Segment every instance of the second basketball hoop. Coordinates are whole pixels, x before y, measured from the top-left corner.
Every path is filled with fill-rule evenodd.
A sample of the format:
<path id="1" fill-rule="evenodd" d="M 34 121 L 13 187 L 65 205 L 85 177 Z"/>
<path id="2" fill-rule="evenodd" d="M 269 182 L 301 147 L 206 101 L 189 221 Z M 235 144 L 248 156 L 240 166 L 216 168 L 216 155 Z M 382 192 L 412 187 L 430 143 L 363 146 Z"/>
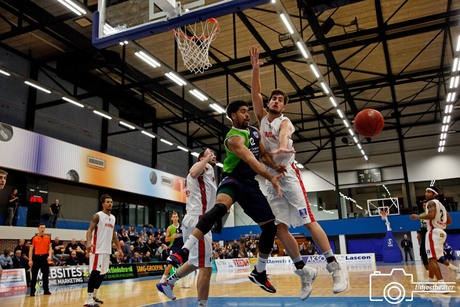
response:
<path id="1" fill-rule="evenodd" d="M 189 70 L 195 74 L 199 72 L 202 73 L 213 65 L 209 62 L 209 50 L 211 43 L 220 30 L 220 26 L 217 20 L 213 18 L 209 18 L 209 19 L 179 28 L 173 30 L 174 35 L 179 49 L 181 53 L 184 64 Z"/>

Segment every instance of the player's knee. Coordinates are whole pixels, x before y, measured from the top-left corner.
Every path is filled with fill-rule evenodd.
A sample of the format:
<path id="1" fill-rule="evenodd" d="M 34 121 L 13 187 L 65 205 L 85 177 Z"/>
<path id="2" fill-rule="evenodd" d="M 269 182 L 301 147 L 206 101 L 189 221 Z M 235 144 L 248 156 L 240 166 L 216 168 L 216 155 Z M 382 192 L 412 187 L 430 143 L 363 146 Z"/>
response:
<path id="1" fill-rule="evenodd" d="M 220 203 L 217 203 L 212 209 L 202 216 L 202 217 L 196 226 L 197 230 L 198 229 L 204 234 L 208 233 L 212 228 L 215 222 L 224 217 L 227 212 L 227 208 L 224 204 Z"/>
<path id="2" fill-rule="evenodd" d="M 260 226 L 262 231 L 259 242 L 259 251 L 264 254 L 269 254 L 273 246 L 273 242 L 276 235 L 277 230 L 277 226 L 275 225 L 274 221 L 270 221 L 270 222 L 264 224 Z"/>

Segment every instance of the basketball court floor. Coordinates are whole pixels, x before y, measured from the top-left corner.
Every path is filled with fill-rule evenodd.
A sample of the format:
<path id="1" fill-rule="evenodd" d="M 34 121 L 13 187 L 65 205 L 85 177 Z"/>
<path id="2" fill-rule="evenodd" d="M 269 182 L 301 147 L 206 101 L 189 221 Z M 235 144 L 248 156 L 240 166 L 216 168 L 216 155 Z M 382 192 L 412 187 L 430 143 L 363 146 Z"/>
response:
<path id="1" fill-rule="evenodd" d="M 323 264 L 314 265 L 318 270 L 319 274 L 313 285 L 313 291 L 311 297 L 305 301 L 301 301 L 298 297 L 300 286 L 300 280 L 289 268 L 281 267 L 272 271 L 268 276 L 278 291 L 274 294 L 269 294 L 250 282 L 247 277 L 249 270 L 213 273 L 210 293 L 209 306 L 246 306 L 250 307 L 263 306 L 365 306 L 460 306 L 460 294 L 455 275 L 443 267 L 442 272 L 446 282 L 452 282 L 452 292 L 448 294 L 433 293 L 425 291 L 418 291 L 414 285 L 423 273 L 422 266 L 417 263 L 407 265 L 378 263 L 376 267 L 374 264 L 351 267 L 347 269 L 350 285 L 346 292 L 336 295 L 332 294 L 332 279 L 328 274 Z M 148 307 L 169 306 L 186 307 L 197 306 L 195 284 L 188 288 L 181 288 L 179 284 L 174 288 L 177 300 L 171 301 L 156 290 L 155 284 L 159 281 L 159 277 L 146 277 L 136 279 L 105 282 L 101 287 L 99 293 L 100 298 L 104 300 L 104 306 L 131 306 Z M 62 286 L 51 288 L 52 296 L 44 296 L 40 290 L 34 298 L 24 294 L 12 297 L 5 297 L 0 299 L 0 305 L 5 306 L 82 306 L 86 295 L 86 283 L 72 286 Z M 395 282 L 401 284 L 404 290 L 389 292 L 388 301 L 382 296 L 386 286 Z M 407 276 L 397 276 L 390 271 L 395 268 L 403 269 Z M 375 270 L 380 271 L 380 276 L 371 275 Z M 372 296 L 370 292 L 370 283 L 372 287 Z M 413 283 L 409 277 L 413 276 Z"/>

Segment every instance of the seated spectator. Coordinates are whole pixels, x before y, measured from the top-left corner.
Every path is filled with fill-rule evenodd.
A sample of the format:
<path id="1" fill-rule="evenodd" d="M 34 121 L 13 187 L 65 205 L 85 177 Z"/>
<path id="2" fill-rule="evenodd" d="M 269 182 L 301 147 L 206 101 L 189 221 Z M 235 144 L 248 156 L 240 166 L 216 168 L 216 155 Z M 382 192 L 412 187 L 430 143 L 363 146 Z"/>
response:
<path id="1" fill-rule="evenodd" d="M 139 253 L 138 252 L 134 252 L 133 255 L 134 256 L 130 259 L 130 263 L 142 263 L 143 261 L 143 260 Z"/>
<path id="2" fill-rule="evenodd" d="M 66 254 L 71 255 L 72 251 L 76 251 L 78 246 L 75 238 L 72 238 L 70 242 L 67 245 L 65 251 Z"/>
<path id="3" fill-rule="evenodd" d="M 70 257 L 66 259 L 66 264 L 70 266 L 77 265 L 83 264 L 81 263 L 76 251 L 72 251 Z"/>
<path id="4" fill-rule="evenodd" d="M 110 263 L 113 264 L 121 264 L 122 262 L 122 260 L 120 259 L 118 251 L 115 251 L 112 255 L 111 253 L 110 259 Z"/>
<path id="5" fill-rule="evenodd" d="M 128 262 L 128 258 L 130 251 L 130 247 L 129 243 L 125 243 L 122 239 L 122 241 L 119 241 L 120 247 L 123 253 L 123 257 L 121 261 L 124 263 L 126 263 Z"/>
<path id="6" fill-rule="evenodd" d="M 144 245 L 146 244 L 142 241 L 142 237 L 138 237 L 138 239 L 133 243 L 134 249 L 135 252 L 142 253 L 143 251 Z"/>
<path id="7" fill-rule="evenodd" d="M 25 241 L 24 239 L 20 239 L 19 241 L 18 239 L 18 245 L 15 247 L 14 252 L 15 254 L 17 250 L 21 250 L 21 254 L 22 256 L 22 251 L 25 245 Z"/>
<path id="8" fill-rule="evenodd" d="M 302 242 L 299 247 L 299 251 L 301 255 L 307 255 L 307 250 L 306 246 L 304 242 Z"/>
<path id="9" fill-rule="evenodd" d="M 236 239 L 235 239 L 231 245 L 232 253 L 232 258 L 237 258 L 239 257 L 240 249 L 240 245 Z"/>
<path id="10" fill-rule="evenodd" d="M 134 226 L 130 226 L 129 229 L 129 238 L 131 242 L 136 242 L 137 240 L 140 236 L 138 232 L 136 230 Z"/>
<path id="11" fill-rule="evenodd" d="M 79 243 L 77 243 L 77 250 L 76 248 L 77 255 L 80 261 L 80 263 L 85 264 L 89 264 L 89 256 L 89 254 L 87 258 L 86 241 L 85 239 L 81 239 Z M 88 263 L 86 263 L 87 261 Z"/>
<path id="12" fill-rule="evenodd" d="M 312 240 L 307 240 L 306 247 L 306 255 L 314 255 L 318 254 L 318 253 L 315 247 L 311 241 Z"/>
<path id="13" fill-rule="evenodd" d="M 0 266 L 4 269 L 9 269 L 13 268 L 13 263 L 12 258 L 10 254 L 10 250 L 9 249 L 5 249 L 3 254 L 1 255 L 0 256 Z"/>
<path id="14" fill-rule="evenodd" d="M 13 258 L 12 259 L 13 264 L 13 268 L 17 269 L 24 268 L 24 269 L 26 272 L 26 281 L 28 286 L 30 283 L 30 268 L 28 264 L 28 260 L 23 257 L 21 249 L 19 249 L 15 251 L 15 254 Z"/>
<path id="15" fill-rule="evenodd" d="M 149 251 L 145 252 L 145 253 L 143 257 L 142 262 L 146 262 L 147 263 L 152 261 L 151 255 L 150 251 Z"/>

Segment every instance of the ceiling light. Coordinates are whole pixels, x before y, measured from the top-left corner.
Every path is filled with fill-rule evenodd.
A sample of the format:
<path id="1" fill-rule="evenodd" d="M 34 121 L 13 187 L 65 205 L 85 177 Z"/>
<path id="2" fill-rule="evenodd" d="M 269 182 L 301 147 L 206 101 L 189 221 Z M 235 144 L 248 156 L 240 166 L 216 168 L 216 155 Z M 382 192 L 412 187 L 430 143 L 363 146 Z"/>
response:
<path id="1" fill-rule="evenodd" d="M 460 51 L 460 36 L 459 34 L 458 38 L 456 50 L 457 52 Z"/>
<path id="2" fill-rule="evenodd" d="M 308 55 L 303 44 L 299 41 L 297 41 L 296 45 L 297 45 L 301 52 L 305 59 L 306 57 L 308 60 Z"/>
<path id="3" fill-rule="evenodd" d="M 454 84 L 454 88 L 457 88 L 459 84 L 460 78 L 460 76 L 456 76 L 455 79 Z"/>
<path id="4" fill-rule="evenodd" d="M 361 150 L 362 149 L 362 145 L 359 143 L 357 143 L 357 147 Z"/>
<path id="5" fill-rule="evenodd" d="M 343 113 L 341 109 L 337 108 L 336 110 L 339 115 L 339 116 L 342 120 L 344 117 Z"/>
<path id="6" fill-rule="evenodd" d="M 199 153 L 195 152 L 192 152 L 191 155 L 197 157 L 199 156 Z"/>
<path id="7" fill-rule="evenodd" d="M 169 72 L 165 74 L 166 76 L 180 86 L 182 86 L 186 85 L 186 82 L 178 76 L 171 72 Z"/>
<path id="8" fill-rule="evenodd" d="M 329 97 L 329 98 L 331 102 L 334 107 L 337 107 L 337 104 L 334 97 Z"/>
<path id="9" fill-rule="evenodd" d="M 450 105 L 446 105 L 445 108 L 445 114 L 450 114 L 453 110 L 453 104 L 448 104 Z"/>
<path id="10" fill-rule="evenodd" d="M 160 141 L 168 145 L 172 146 L 173 144 L 173 143 L 165 139 L 160 139 Z"/>
<path id="11" fill-rule="evenodd" d="M 453 65 L 452 72 L 455 72 L 459 59 L 456 57 L 453 62 Z"/>
<path id="12" fill-rule="evenodd" d="M 367 162 L 368 160 L 368 159 L 367 155 L 364 155 L 364 158 Z"/>
<path id="13" fill-rule="evenodd" d="M 223 164 L 219 162 L 217 162 L 216 165 L 218 167 L 223 168 Z"/>
<path id="14" fill-rule="evenodd" d="M 66 101 L 79 107 L 84 107 L 84 105 L 83 104 L 71 99 L 66 97 L 62 97 L 62 100 Z"/>
<path id="15" fill-rule="evenodd" d="M 215 103 L 211 103 L 213 104 L 210 104 L 211 109 L 212 108 L 219 113 L 222 114 L 226 113 L 226 110 L 222 108 L 219 104 Z"/>
<path id="16" fill-rule="evenodd" d="M 447 94 L 446 101 L 446 102 L 450 102 L 451 96 L 452 96 L 452 92 L 450 92 Z"/>
<path id="17" fill-rule="evenodd" d="M 348 128 L 349 128 L 350 125 L 349 124 L 347 120 L 345 119 L 344 118 L 343 122 L 347 129 Z"/>
<path id="18" fill-rule="evenodd" d="M 86 13 L 86 11 L 78 5 L 72 1 L 70 0 L 58 0 L 58 2 L 59 2 L 65 6 L 79 16 L 87 14 Z"/>
<path id="19" fill-rule="evenodd" d="M 24 83 L 35 88 L 44 92 L 48 94 L 52 93 L 51 92 L 50 90 L 46 89 L 43 87 L 29 81 L 24 81 Z"/>
<path id="20" fill-rule="evenodd" d="M 319 79 L 320 75 L 314 64 L 310 64 L 310 67 L 317 79 L 318 77 Z"/>
<path id="21" fill-rule="evenodd" d="M 111 116 L 102 112 L 97 110 L 93 110 L 93 114 L 94 113 L 107 119 L 111 120 L 112 118 Z"/>
<path id="22" fill-rule="evenodd" d="M 353 136 L 353 140 L 355 143 L 356 144 L 359 142 L 357 138 L 355 137 L 357 136 Z"/>
<path id="23" fill-rule="evenodd" d="M 119 121 L 119 124 L 129 129 L 134 130 L 135 130 L 135 126 L 132 125 L 123 121 Z"/>
<path id="24" fill-rule="evenodd" d="M 451 96 L 451 98 L 450 102 L 455 102 L 456 96 L 456 92 L 453 92 Z"/>
<path id="25" fill-rule="evenodd" d="M 196 89 L 191 89 L 193 90 L 189 90 L 190 93 L 197 98 L 202 101 L 208 100 L 208 98 L 206 96 Z"/>
<path id="26" fill-rule="evenodd" d="M 137 51 L 139 52 L 135 52 L 135 55 L 154 68 L 157 68 L 161 66 L 162 65 L 153 58 L 144 52 L 142 51 Z"/>
<path id="27" fill-rule="evenodd" d="M 353 130 L 354 129 L 349 128 L 348 131 L 351 136 L 354 136 L 355 134 Z"/>
<path id="28" fill-rule="evenodd" d="M 156 138 L 156 136 L 144 130 L 142 130 L 141 133 L 152 138 Z"/>
<path id="29" fill-rule="evenodd" d="M 0 68 L 0 73 L 7 76 L 10 76 L 10 73 L 7 72 L 1 69 Z"/>
<path id="30" fill-rule="evenodd" d="M 289 22 L 284 13 L 282 13 L 281 12 L 280 17 L 285 25 L 287 29 L 290 34 L 294 34 L 294 31 Z"/>
<path id="31" fill-rule="evenodd" d="M 190 151 L 186 148 L 181 146 L 177 146 L 177 148 L 185 152 L 189 152 Z"/>
<path id="32" fill-rule="evenodd" d="M 322 82 L 320 83 L 324 93 L 327 95 L 330 93 L 325 82 Z"/>

